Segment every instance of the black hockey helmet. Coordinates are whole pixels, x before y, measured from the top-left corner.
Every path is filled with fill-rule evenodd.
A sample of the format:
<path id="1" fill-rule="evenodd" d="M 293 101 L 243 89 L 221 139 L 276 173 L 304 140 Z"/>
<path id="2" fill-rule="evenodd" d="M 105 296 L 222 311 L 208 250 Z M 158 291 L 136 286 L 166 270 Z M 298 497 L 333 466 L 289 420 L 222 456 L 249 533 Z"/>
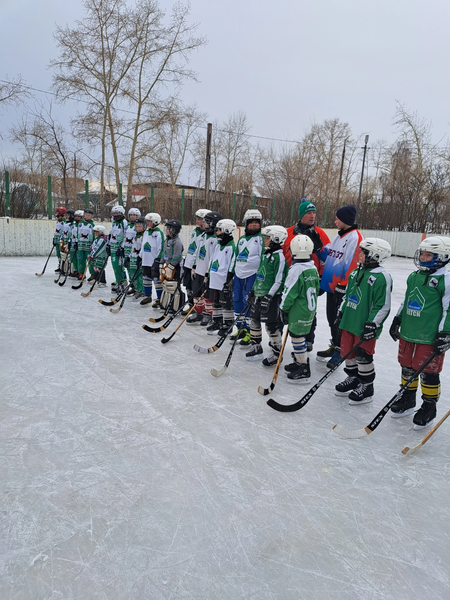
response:
<path id="1" fill-rule="evenodd" d="M 204 229 L 206 233 L 210 234 L 214 233 L 218 221 L 222 220 L 222 215 L 219 213 L 215 211 L 209 211 L 206 216 L 205 214 L 204 221 L 206 225 Z"/>
<path id="2" fill-rule="evenodd" d="M 171 219 L 166 222 L 165 226 L 166 228 L 169 232 L 171 236 L 172 237 L 176 237 L 180 232 L 182 227 L 181 222 L 175 219 Z"/>
<path id="3" fill-rule="evenodd" d="M 67 218 L 72 221 L 73 220 L 74 220 L 75 211 L 72 209 L 67 209 L 65 214 L 66 218 Z"/>
<path id="4" fill-rule="evenodd" d="M 94 215 L 94 211 L 92 209 L 88 208 L 84 210 L 85 215 L 87 213 L 93 215 Z"/>
<path id="5" fill-rule="evenodd" d="M 134 223 L 135 223 L 135 227 L 138 224 L 142 225 L 143 229 L 143 231 L 145 231 L 147 227 L 146 222 L 144 217 L 138 216 L 140 217 L 137 217 Z"/>

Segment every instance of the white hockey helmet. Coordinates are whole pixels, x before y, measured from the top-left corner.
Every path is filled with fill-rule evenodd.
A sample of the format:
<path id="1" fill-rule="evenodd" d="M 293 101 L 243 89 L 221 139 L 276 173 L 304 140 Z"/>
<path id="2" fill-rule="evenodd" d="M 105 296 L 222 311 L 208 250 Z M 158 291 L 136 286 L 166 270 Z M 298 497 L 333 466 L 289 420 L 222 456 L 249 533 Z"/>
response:
<path id="1" fill-rule="evenodd" d="M 140 217 L 141 215 L 140 209 L 132 207 L 134 208 L 130 208 L 128 212 L 128 217 L 130 217 L 132 215 L 136 215 L 136 217 Z"/>
<path id="2" fill-rule="evenodd" d="M 291 240 L 290 247 L 293 259 L 309 259 L 313 253 L 314 245 L 312 241 L 308 236 L 304 235 L 297 235 Z"/>
<path id="3" fill-rule="evenodd" d="M 120 205 L 116 205 L 112 208 L 111 213 L 113 215 L 117 214 L 124 215 L 125 215 L 125 209 Z"/>
<path id="4" fill-rule="evenodd" d="M 195 217 L 200 219 L 204 219 L 204 218 L 210 211 L 207 209 L 198 209 L 195 214 Z"/>
<path id="5" fill-rule="evenodd" d="M 266 237 L 269 237 L 272 243 L 277 244 L 282 244 L 286 241 L 288 234 L 287 230 L 284 227 L 276 225 L 273 225 L 263 228 L 261 234 Z"/>
<path id="6" fill-rule="evenodd" d="M 157 227 L 161 222 L 161 216 L 157 213 L 156 213 L 152 212 L 154 213 L 149 213 L 145 215 L 145 221 L 149 221 L 154 225 L 152 226 Z"/>
<path id="7" fill-rule="evenodd" d="M 93 229 L 94 232 L 100 232 L 101 235 L 103 235 L 106 233 L 106 229 L 103 225 L 97 224 L 99 225 L 95 225 Z"/>
<path id="8" fill-rule="evenodd" d="M 216 230 L 219 230 L 228 235 L 232 235 L 236 228 L 236 224 L 233 220 L 229 219 L 222 219 L 217 222 L 216 226 Z"/>
<path id="9" fill-rule="evenodd" d="M 76 210 L 74 214 L 75 217 L 78 217 L 76 216 L 83 218 L 84 216 L 84 210 Z"/>
<path id="10" fill-rule="evenodd" d="M 445 265 L 450 261 L 450 237 L 442 236 L 431 236 L 424 239 L 419 245 L 414 257 L 414 263 L 420 270 L 433 272 Z M 433 259 L 429 261 L 420 260 L 420 252 L 427 252 L 433 254 Z"/>
<path id="11" fill-rule="evenodd" d="M 262 224 L 262 215 L 260 211 L 256 209 L 248 209 L 245 213 L 243 219 L 243 224 L 246 228 L 248 222 L 251 221 L 258 221 Z"/>
<path id="12" fill-rule="evenodd" d="M 386 241 L 382 239 L 378 238 L 370 238 L 363 239 L 359 246 L 363 251 L 365 255 L 369 258 L 369 262 L 372 261 L 381 264 L 387 259 L 391 256 L 392 252 L 390 244 Z"/>

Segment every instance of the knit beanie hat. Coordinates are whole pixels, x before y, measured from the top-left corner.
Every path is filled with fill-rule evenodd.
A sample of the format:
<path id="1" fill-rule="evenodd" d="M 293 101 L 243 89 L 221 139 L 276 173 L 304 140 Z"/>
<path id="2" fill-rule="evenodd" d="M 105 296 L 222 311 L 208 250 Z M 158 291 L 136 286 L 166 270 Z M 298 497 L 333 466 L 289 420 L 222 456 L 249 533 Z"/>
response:
<path id="1" fill-rule="evenodd" d="M 340 208 L 336 211 L 336 217 L 346 225 L 351 226 L 355 223 L 357 211 L 355 205 L 347 205 Z"/>
<path id="2" fill-rule="evenodd" d="M 316 212 L 316 208 L 314 204 L 310 202 L 306 201 L 306 199 L 302 199 L 302 201 L 299 206 L 298 212 L 300 221 L 304 215 L 308 212 L 312 211 Z"/>

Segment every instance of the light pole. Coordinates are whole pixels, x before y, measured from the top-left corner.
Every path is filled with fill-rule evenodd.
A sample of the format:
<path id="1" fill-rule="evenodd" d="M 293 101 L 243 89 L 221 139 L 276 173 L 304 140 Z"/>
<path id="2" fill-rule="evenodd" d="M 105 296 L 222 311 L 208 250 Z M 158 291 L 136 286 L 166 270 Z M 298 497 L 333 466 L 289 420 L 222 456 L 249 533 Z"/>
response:
<path id="1" fill-rule="evenodd" d="M 363 158 L 361 175 L 359 191 L 357 207 L 358 214 L 359 213 L 361 198 L 362 189 L 364 172 L 365 159 L 366 155 L 368 141 L 369 139 L 369 135 L 365 135 L 365 142 Z"/>

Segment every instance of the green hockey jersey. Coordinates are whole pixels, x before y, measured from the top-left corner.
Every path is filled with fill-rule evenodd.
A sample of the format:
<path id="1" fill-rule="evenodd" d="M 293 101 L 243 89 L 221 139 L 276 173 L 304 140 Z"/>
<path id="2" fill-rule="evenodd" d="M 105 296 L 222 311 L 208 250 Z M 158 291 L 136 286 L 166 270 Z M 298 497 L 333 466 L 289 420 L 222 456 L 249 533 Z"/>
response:
<path id="1" fill-rule="evenodd" d="M 289 269 L 282 296 L 280 308 L 283 312 L 288 313 L 289 327 L 289 331 L 296 336 L 303 336 L 309 333 L 317 308 L 317 297 L 319 289 L 319 276 L 313 261 L 312 260 L 305 262 L 298 262 L 294 261 Z"/>

